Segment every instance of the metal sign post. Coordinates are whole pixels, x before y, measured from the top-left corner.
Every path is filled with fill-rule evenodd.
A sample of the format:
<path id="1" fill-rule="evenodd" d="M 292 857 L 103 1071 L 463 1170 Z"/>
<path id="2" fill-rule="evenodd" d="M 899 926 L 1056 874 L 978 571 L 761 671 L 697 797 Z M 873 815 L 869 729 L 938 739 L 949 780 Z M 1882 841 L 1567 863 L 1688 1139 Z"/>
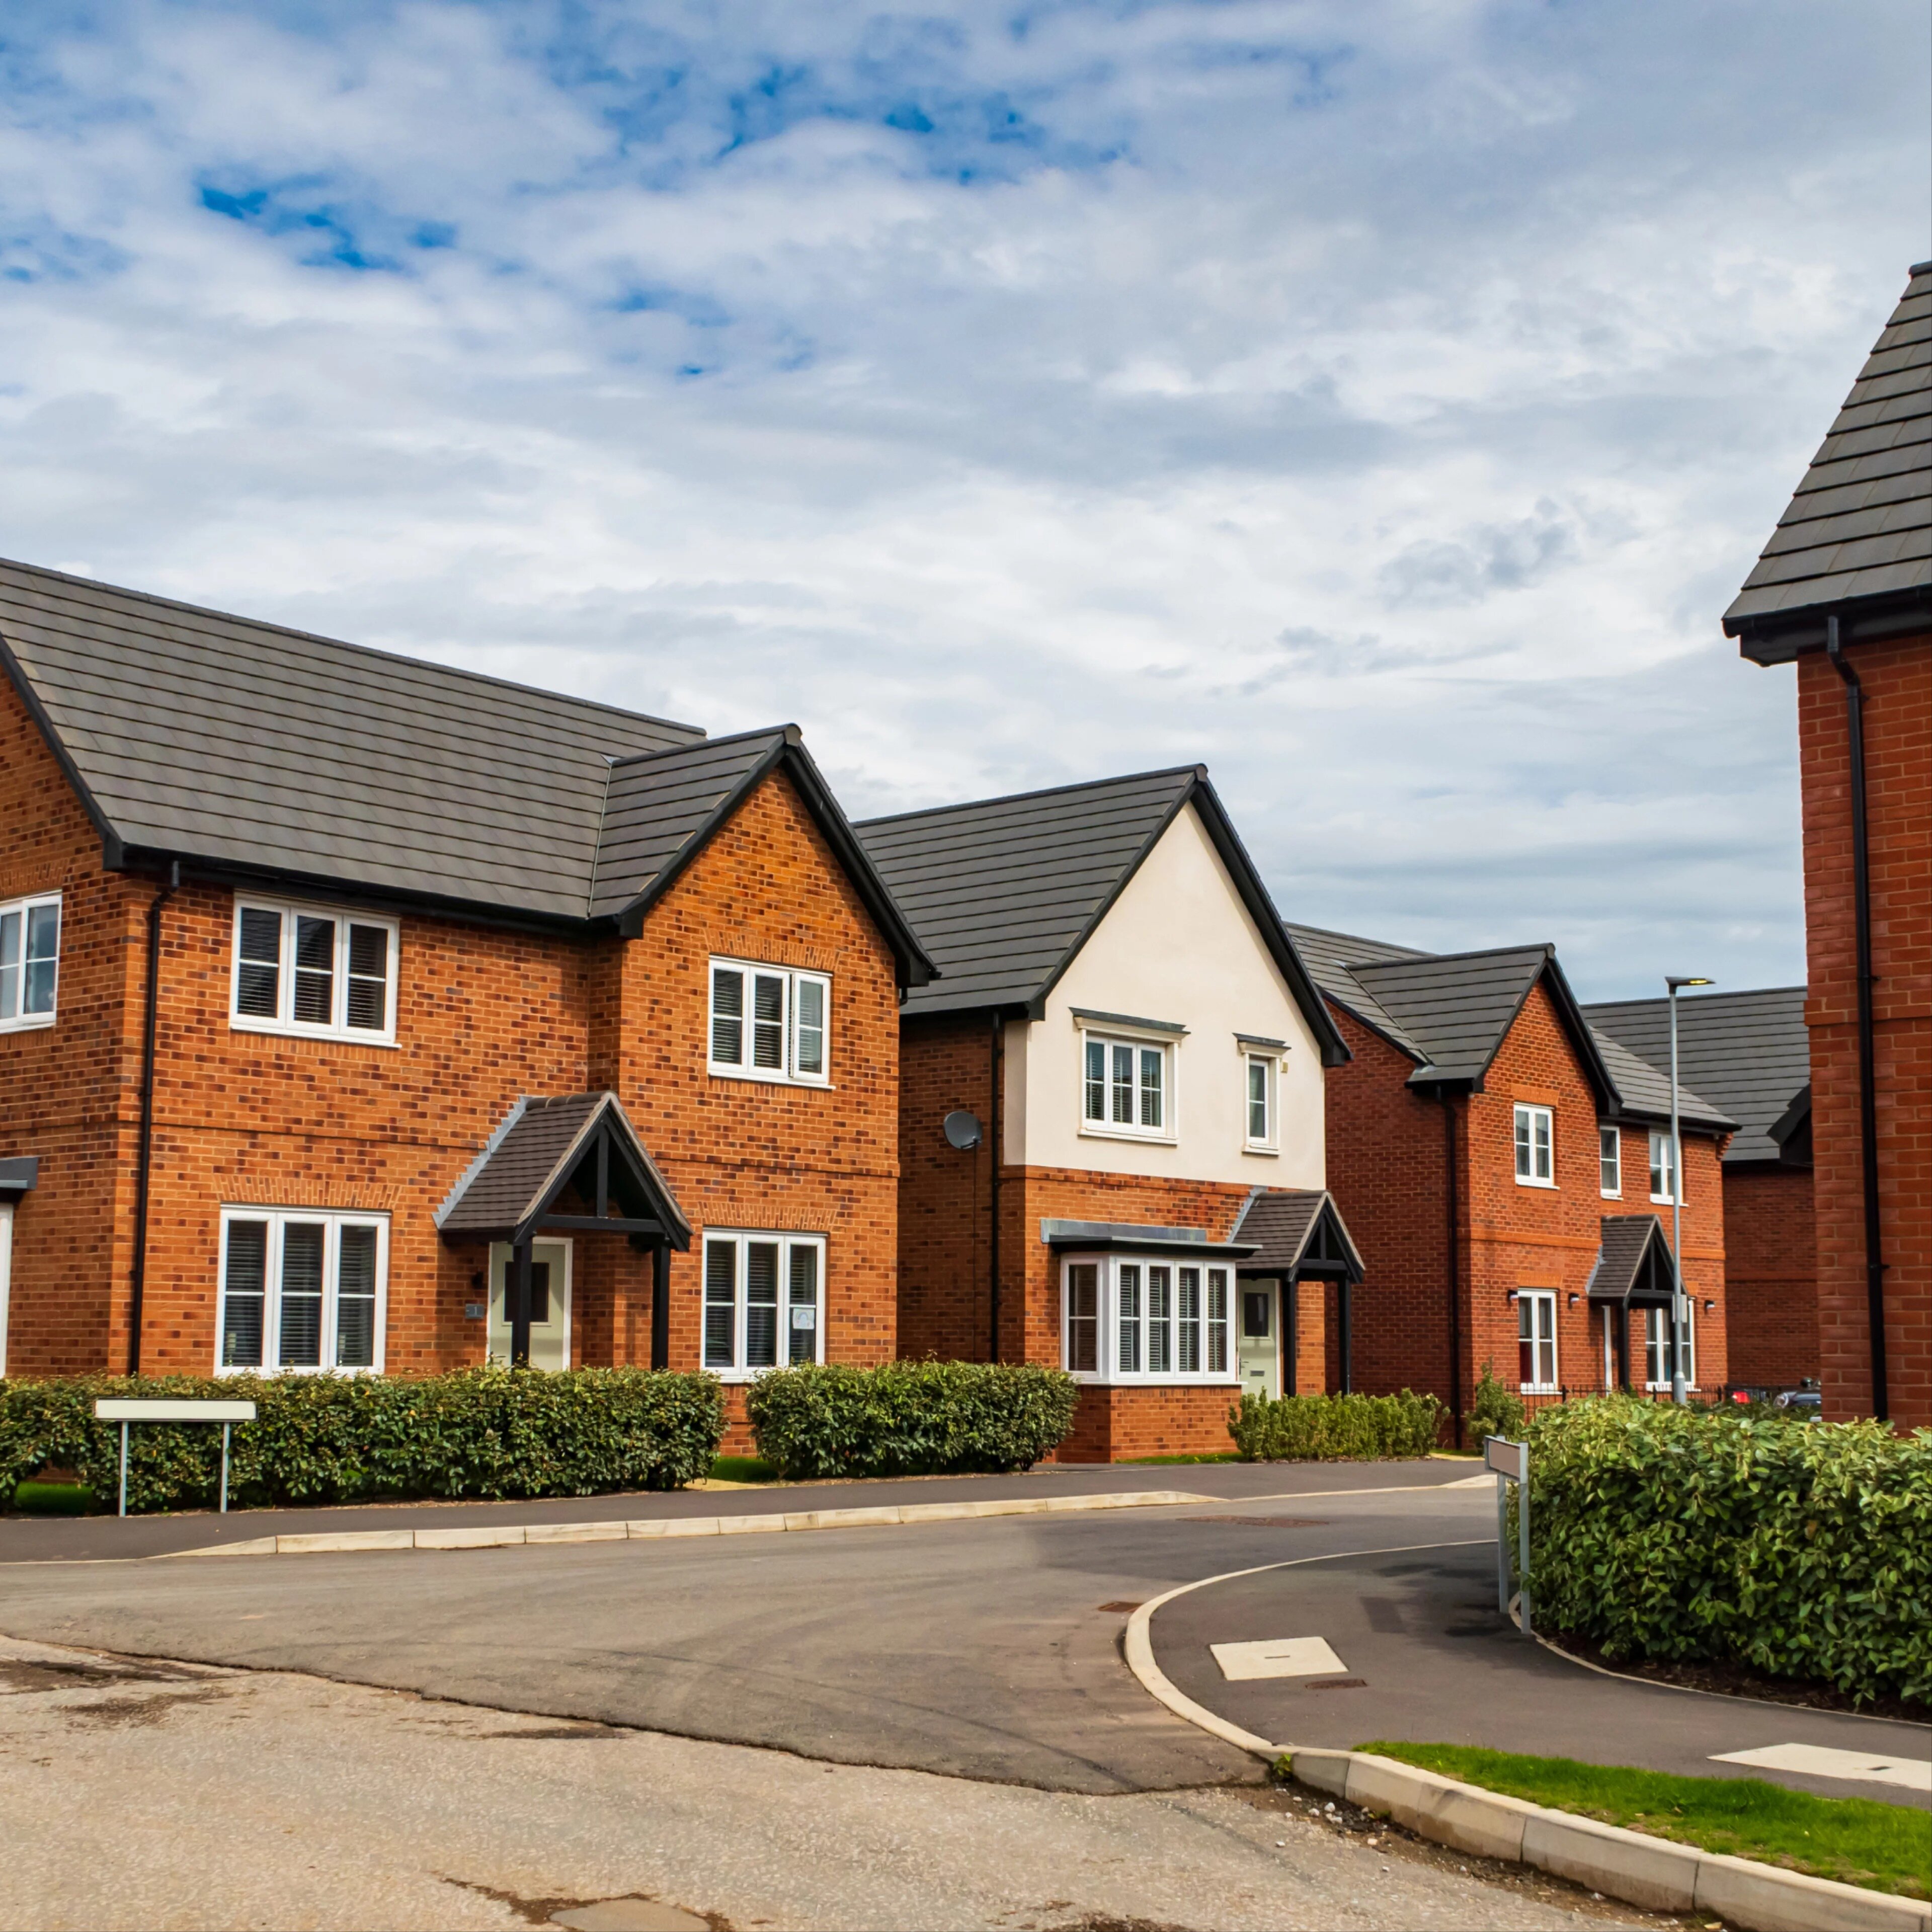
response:
<path id="1" fill-rule="evenodd" d="M 222 1425 L 222 1451 L 219 1510 L 226 1514 L 230 1473 L 231 1430 L 233 1422 L 254 1420 L 256 1412 L 253 1401 L 220 1400 L 98 1399 L 94 1407 L 97 1419 L 118 1421 L 121 1432 L 118 1515 L 126 1515 L 130 1425 L 135 1421 L 219 1423 Z"/>
<path id="2" fill-rule="evenodd" d="M 1530 1586 L 1529 1495 L 1528 1488 L 1528 1446 L 1526 1442 L 1513 1442 L 1501 1436 L 1486 1438 L 1484 1461 L 1496 1477 L 1498 1588 L 1499 1612 L 1508 1616 L 1510 1575 L 1507 1536 L 1508 1485 L 1513 1481 L 1518 1485 L 1520 1629 L 1526 1639 L 1532 1636 Z"/>

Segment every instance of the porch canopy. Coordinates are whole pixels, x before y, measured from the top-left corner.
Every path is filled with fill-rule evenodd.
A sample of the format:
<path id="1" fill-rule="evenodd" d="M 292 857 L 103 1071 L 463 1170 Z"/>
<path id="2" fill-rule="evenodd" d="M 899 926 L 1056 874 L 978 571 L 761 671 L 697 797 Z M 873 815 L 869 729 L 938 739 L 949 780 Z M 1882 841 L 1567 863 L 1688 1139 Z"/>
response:
<path id="1" fill-rule="evenodd" d="M 1672 1258 L 1660 1217 L 1654 1213 L 1604 1216 L 1600 1220 L 1600 1244 L 1586 1286 L 1588 1306 L 1621 1312 L 1625 1318 L 1612 1321 L 1612 1340 L 1618 1386 L 1627 1390 L 1630 1386 L 1628 1355 L 1628 1313 L 1631 1309 L 1670 1308 L 1672 1302 L 1674 1276 Z"/>
<path id="2" fill-rule="evenodd" d="M 668 1182 L 651 1160 L 614 1093 L 605 1092 L 520 1098 L 440 1208 L 435 1222 L 442 1235 L 506 1240 L 512 1248 L 512 1267 L 506 1290 L 513 1366 L 529 1365 L 532 1246 L 540 1233 L 602 1234 L 624 1236 L 652 1256 L 652 1366 L 669 1366 L 668 1256 L 671 1250 L 688 1251 L 692 1232 Z M 556 1204 L 568 1192 L 591 1208 L 589 1213 L 559 1211 Z"/>
<path id="3" fill-rule="evenodd" d="M 1364 1277 L 1364 1266 L 1332 1197 L 1325 1190 L 1260 1191 L 1251 1196 L 1233 1232 L 1235 1240 L 1256 1244 L 1254 1252 L 1236 1264 L 1238 1276 L 1276 1279 L 1282 1286 L 1284 1339 L 1283 1383 L 1286 1394 L 1298 1394 L 1296 1356 L 1299 1337 L 1298 1286 L 1304 1279 L 1333 1282 L 1336 1286 L 1340 1390 L 1351 1392 L 1352 1290 Z"/>

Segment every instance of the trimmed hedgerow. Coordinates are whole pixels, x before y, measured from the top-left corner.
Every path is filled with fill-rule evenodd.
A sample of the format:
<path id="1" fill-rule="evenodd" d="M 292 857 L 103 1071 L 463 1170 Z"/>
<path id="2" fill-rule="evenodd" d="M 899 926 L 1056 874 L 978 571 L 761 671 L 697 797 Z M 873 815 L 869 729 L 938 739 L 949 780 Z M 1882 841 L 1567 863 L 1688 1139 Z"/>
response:
<path id="1" fill-rule="evenodd" d="M 1760 1412 L 1738 1414 L 1612 1396 L 1572 1403 L 1538 1414 L 1530 1423 L 1532 1583 L 1539 1622 L 1598 1642 L 1611 1658 L 1736 1660 L 1771 1676 L 1825 1682 L 1860 1699 L 1892 1695 L 1932 1702 L 1932 1430 L 1903 1438 L 1876 1422 L 1822 1424 Z"/>
<path id="2" fill-rule="evenodd" d="M 1056 1368 L 906 1360 L 871 1368 L 808 1365 L 772 1371 L 751 1385 L 747 1412 L 760 1454 L 790 1478 L 1010 1471 L 1030 1467 L 1059 1444 L 1072 1428 L 1078 1393 L 1073 1378 Z"/>
<path id="3" fill-rule="evenodd" d="M 706 1472 L 725 1430 L 722 1388 L 711 1376 L 590 1368 L 555 1373 L 484 1367 L 422 1378 L 328 1376 L 224 1378 L 92 1377 L 0 1382 L 0 1495 L 49 1466 L 73 1471 L 110 1508 L 118 1490 L 119 1425 L 94 1418 L 98 1396 L 252 1399 L 258 1419 L 234 1426 L 230 1504 L 332 1504 L 399 1497 L 515 1498 L 677 1487 Z M 130 1432 L 128 1506 L 131 1512 L 212 1506 L 218 1498 L 220 1430 L 208 1424 L 142 1424 Z"/>
<path id="4" fill-rule="evenodd" d="M 1376 1397 L 1358 1394 L 1292 1396 L 1275 1399 L 1246 1394 L 1229 1412 L 1229 1432 L 1244 1460 L 1390 1460 L 1424 1457 L 1436 1449 L 1448 1412 L 1436 1398 L 1406 1390 L 1396 1395 Z"/>

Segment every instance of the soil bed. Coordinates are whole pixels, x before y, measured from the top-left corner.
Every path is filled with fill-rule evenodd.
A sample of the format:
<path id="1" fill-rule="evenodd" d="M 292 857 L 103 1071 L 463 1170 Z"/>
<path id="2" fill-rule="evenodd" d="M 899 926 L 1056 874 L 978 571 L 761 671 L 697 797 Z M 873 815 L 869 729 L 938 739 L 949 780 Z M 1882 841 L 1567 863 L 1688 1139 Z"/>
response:
<path id="1" fill-rule="evenodd" d="M 1921 1724 L 1932 1724 L 1932 1706 L 1897 1696 L 1863 1701 L 1828 1684 L 1770 1676 L 1738 1662 L 1721 1660 L 1669 1660 L 1611 1658 L 1591 1638 L 1538 1630 L 1551 1645 L 1576 1658 L 1617 1675 L 1700 1691 L 1744 1697 L 1790 1706 L 1865 1715 Z"/>

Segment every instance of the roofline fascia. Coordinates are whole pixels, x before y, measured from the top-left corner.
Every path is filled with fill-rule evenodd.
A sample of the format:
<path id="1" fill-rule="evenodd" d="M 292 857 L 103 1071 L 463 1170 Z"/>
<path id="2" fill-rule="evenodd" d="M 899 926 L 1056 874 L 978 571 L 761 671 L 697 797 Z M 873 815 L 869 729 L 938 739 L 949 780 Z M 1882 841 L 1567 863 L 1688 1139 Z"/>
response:
<path id="1" fill-rule="evenodd" d="M 639 937 L 646 915 L 764 780 L 782 766 L 796 786 L 814 820 L 895 954 L 899 986 L 922 986 L 941 976 L 869 858 L 803 743 L 798 726 L 784 726 L 772 747 L 719 802 L 671 862 L 615 916 L 618 931 L 627 939 Z"/>
<path id="2" fill-rule="evenodd" d="M 1790 663 L 1802 655 L 1825 650 L 1827 616 L 1838 614 L 1844 646 L 1886 641 L 1932 629 L 1932 586 L 1915 586 L 1909 590 L 1831 600 L 1763 616 L 1723 620 L 1724 634 L 1738 640 L 1739 655 L 1763 668 Z"/>
<path id="3" fill-rule="evenodd" d="M 1412 1047 L 1394 1038 L 1384 1026 L 1360 1011 L 1352 1003 L 1323 986 L 1319 989 L 1324 1001 L 1337 1006 L 1400 1054 L 1412 1061 L 1419 1068 L 1426 1066 L 1430 1063 Z"/>
<path id="4" fill-rule="evenodd" d="M 104 868 L 110 872 L 124 869 L 128 848 L 83 778 L 4 631 L 0 631 L 0 667 L 4 667 L 23 704 L 102 840 Z"/>

